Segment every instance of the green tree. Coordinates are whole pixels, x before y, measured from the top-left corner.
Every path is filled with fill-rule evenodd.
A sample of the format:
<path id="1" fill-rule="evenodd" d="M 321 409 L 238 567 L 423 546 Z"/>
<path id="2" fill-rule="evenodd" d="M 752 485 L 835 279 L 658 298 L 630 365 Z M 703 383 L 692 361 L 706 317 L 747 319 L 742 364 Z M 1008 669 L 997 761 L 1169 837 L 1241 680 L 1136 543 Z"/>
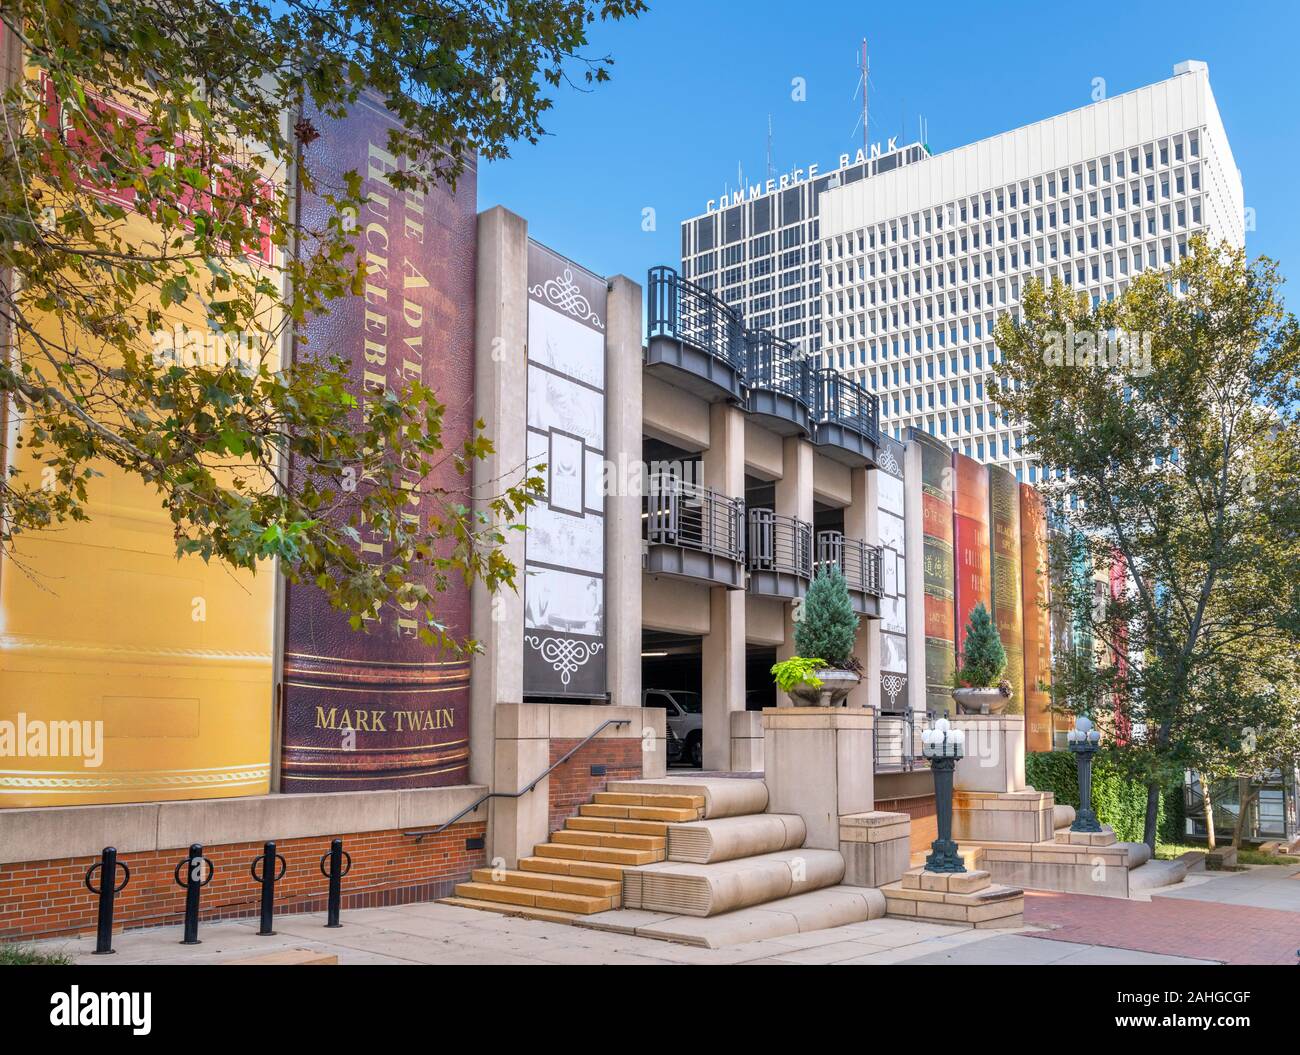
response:
<path id="1" fill-rule="evenodd" d="M 971 612 L 965 631 L 957 679 L 960 686 L 979 688 L 997 687 L 1007 665 L 1007 657 L 998 632 L 990 614 L 984 604 L 980 601 Z"/>
<path id="2" fill-rule="evenodd" d="M 46 469 L 41 480 L 15 473 L 15 451 L 0 449 L 0 545 L 8 551 L 20 533 L 86 519 L 87 484 L 101 458 L 144 480 L 170 515 L 177 551 L 246 568 L 273 557 L 291 581 L 315 583 L 359 627 L 365 615 L 396 604 L 419 619 L 424 640 L 457 648 L 438 620 L 436 594 L 455 576 L 513 585 L 516 570 L 502 553 L 504 535 L 540 491 L 540 479 L 520 472 L 485 496 L 435 488 L 431 477 L 450 461 L 460 478 L 492 448 L 479 423 L 470 441 L 443 449 L 443 404 L 418 381 L 359 400 L 348 391 L 345 348 L 321 348 L 311 362 L 271 368 L 283 332 L 364 286 L 365 268 L 347 221 L 362 205 L 361 178 L 350 172 L 344 188 L 319 190 L 337 209 L 327 226 L 306 231 L 294 217 L 289 168 L 319 134 L 301 112 L 341 116 L 365 93 L 380 98 L 400 124 L 386 145 L 402 167 L 390 180 L 401 191 L 455 183 L 472 153 L 488 160 L 505 157 L 513 140 L 536 142 L 555 86 L 604 82 L 612 60 L 581 55 L 592 22 L 639 14 L 642 0 L 390 0 L 377 4 L 355 0 L 114 0 L 110 4 L 16 0 L 0 12 L 7 42 L 18 40 L 24 59 L 3 94 L 5 138 L 0 165 L 0 275 L 0 319 L 11 354 L 0 357 L 0 393 L 23 421 L 22 438 Z M 209 333 L 255 340 L 250 366 L 171 366 L 152 355 L 151 339 L 175 306 L 195 306 Z M 278 274 L 242 266 L 246 250 L 264 239 L 280 249 L 305 241 L 314 251 L 287 256 Z M 434 498 L 440 513 L 423 523 L 404 516 L 414 490 Z M 360 525 L 385 543 L 382 562 L 365 562 L 358 554 Z M 290 463 L 308 470 L 303 487 L 285 485 Z M 432 591 L 412 574 L 431 569 Z M 107 99 L 139 116 L 108 110 Z M 303 190 L 317 189 L 300 167 Z"/>
<path id="3" fill-rule="evenodd" d="M 800 617 L 795 627 L 794 636 L 796 651 L 802 657 L 821 657 L 829 666 L 844 668 L 852 666 L 858 616 L 853 610 L 845 578 L 837 565 L 824 566 L 813 579 L 801 606 Z"/>
<path id="4" fill-rule="evenodd" d="M 1069 613 L 1082 649 L 1060 655 L 1053 676 L 1054 706 L 1109 719 L 1109 738 L 1126 741 L 1118 757 L 1148 787 L 1145 841 L 1154 846 L 1159 786 L 1184 769 L 1227 774 L 1300 751 L 1300 709 L 1296 673 L 1300 626 L 1300 431 L 1297 427 L 1300 332 L 1280 299 L 1278 267 L 1264 258 L 1248 263 L 1242 250 L 1197 239 L 1173 269 L 1138 275 L 1118 298 L 1097 304 L 1058 283 L 1027 287 L 1019 311 L 1001 317 L 995 335 L 1000 352 L 992 398 L 1024 434 L 1023 449 L 1047 470 L 1044 488 L 1058 520 L 1051 555 L 1058 587 L 1052 602 Z M 1089 569 L 1109 566 L 1119 557 L 1128 583 L 1121 591 L 1096 590 Z"/>

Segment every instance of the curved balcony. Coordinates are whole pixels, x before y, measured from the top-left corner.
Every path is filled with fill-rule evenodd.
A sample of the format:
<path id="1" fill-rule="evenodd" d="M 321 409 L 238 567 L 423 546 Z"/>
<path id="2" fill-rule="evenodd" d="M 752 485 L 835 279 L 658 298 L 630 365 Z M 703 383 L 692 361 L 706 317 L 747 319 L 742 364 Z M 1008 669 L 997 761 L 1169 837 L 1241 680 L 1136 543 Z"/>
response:
<path id="1" fill-rule="evenodd" d="M 766 330 L 747 330 L 745 334 L 745 362 L 746 410 L 760 419 L 764 427 L 781 435 L 811 435 L 812 411 L 811 370 L 807 358 L 791 343 Z"/>
<path id="2" fill-rule="evenodd" d="M 755 508 L 748 511 L 748 545 L 749 589 L 751 593 L 782 598 L 799 598 L 805 594 L 813 569 L 813 526 L 797 518 L 777 514 L 767 508 Z"/>
<path id="3" fill-rule="evenodd" d="M 823 367 L 810 369 L 813 395 L 813 440 L 827 456 L 850 466 L 876 465 L 878 438 L 878 399 L 861 385 L 832 368 Z"/>
<path id="4" fill-rule="evenodd" d="M 741 589 L 745 584 L 745 553 L 744 502 L 689 482 L 674 474 L 651 475 L 643 502 L 643 537 L 645 544 L 644 570 L 650 573 Z"/>
<path id="5" fill-rule="evenodd" d="M 647 282 L 647 343 L 645 363 L 649 372 L 710 402 L 738 401 L 743 398 L 744 366 L 744 331 L 739 314 L 707 290 L 682 278 L 671 267 L 657 266 L 649 270 Z"/>
<path id="6" fill-rule="evenodd" d="M 881 550 L 860 540 L 845 537 L 841 532 L 828 530 L 818 532 L 816 538 L 816 569 L 831 565 L 837 565 L 844 576 L 855 613 L 877 619 L 880 613 L 881 581 Z"/>

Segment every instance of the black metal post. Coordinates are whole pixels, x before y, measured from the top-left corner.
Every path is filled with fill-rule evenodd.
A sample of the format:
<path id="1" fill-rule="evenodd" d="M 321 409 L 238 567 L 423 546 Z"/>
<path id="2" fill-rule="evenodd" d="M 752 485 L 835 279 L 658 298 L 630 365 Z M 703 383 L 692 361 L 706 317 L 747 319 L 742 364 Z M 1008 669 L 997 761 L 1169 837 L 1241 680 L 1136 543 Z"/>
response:
<path id="1" fill-rule="evenodd" d="M 95 955 L 114 953 L 111 944 L 115 897 L 129 882 L 130 872 L 126 863 L 117 861 L 117 850 L 113 847 L 105 847 L 102 852 L 101 861 L 91 866 L 87 871 L 84 881 L 88 890 L 98 895 L 97 931 Z M 92 884 L 92 877 L 97 869 L 100 874 L 100 886 L 97 891 Z M 124 873 L 120 886 L 116 882 L 116 875 L 119 864 Z"/>
<path id="2" fill-rule="evenodd" d="M 1080 804 L 1076 814 L 1076 819 L 1069 830 L 1077 832 L 1095 833 L 1103 831 L 1101 825 L 1092 807 L 1091 774 L 1093 759 L 1099 748 L 1095 745 L 1084 742 L 1080 744 L 1072 743 L 1068 746 L 1075 753 Z"/>
<path id="3" fill-rule="evenodd" d="M 199 919 L 200 892 L 202 888 L 211 881 L 213 873 L 212 862 L 203 855 L 203 845 L 196 843 L 190 846 L 188 855 L 178 863 L 174 875 L 177 884 L 185 888 L 186 896 L 183 939 L 181 945 L 192 945 L 201 943 L 197 936 Z M 182 882 L 181 874 L 182 868 L 185 872 L 185 877 Z"/>
<path id="4" fill-rule="evenodd" d="M 956 757 L 931 757 L 931 765 L 934 781 L 938 837 L 932 844 L 932 852 L 927 858 L 925 867 L 926 871 L 944 873 L 961 873 L 966 871 L 956 843 L 952 838 L 952 827 L 953 809 L 952 802 Z"/>
<path id="5" fill-rule="evenodd" d="M 319 869 L 329 880 L 326 928 L 338 928 L 342 925 L 339 920 L 341 904 L 341 880 L 351 869 L 351 858 L 343 849 L 343 841 L 337 838 L 332 841 L 330 851 L 322 856 Z M 330 869 L 325 869 L 328 860 Z"/>
<path id="6" fill-rule="evenodd" d="M 266 936 L 273 935 L 274 897 L 274 885 L 285 873 L 287 866 L 284 857 L 276 852 L 276 844 L 271 840 L 264 844 L 263 854 L 254 858 L 250 865 L 250 873 L 255 881 L 261 883 L 260 924 L 259 935 Z M 257 872 L 257 866 L 260 861 L 263 868 L 260 878 Z"/>

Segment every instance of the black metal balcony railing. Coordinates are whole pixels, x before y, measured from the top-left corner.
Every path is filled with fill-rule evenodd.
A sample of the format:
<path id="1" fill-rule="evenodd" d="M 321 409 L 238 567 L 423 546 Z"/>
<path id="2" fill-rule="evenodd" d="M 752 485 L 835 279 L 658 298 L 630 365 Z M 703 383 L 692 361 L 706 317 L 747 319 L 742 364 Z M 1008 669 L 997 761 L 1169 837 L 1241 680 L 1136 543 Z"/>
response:
<path id="1" fill-rule="evenodd" d="M 812 526 L 806 522 L 796 518 L 778 514 L 766 508 L 755 508 L 748 511 L 748 550 L 749 566 L 752 571 L 764 571 L 810 579 L 812 574 L 813 545 Z"/>
<path id="2" fill-rule="evenodd" d="M 740 562 L 745 559 L 744 502 L 690 482 L 670 472 L 651 475 L 643 502 L 644 538 L 652 544 L 681 546 Z"/>
<path id="3" fill-rule="evenodd" d="M 818 532 L 816 538 L 817 553 L 816 564 L 817 569 L 833 564 L 838 566 L 844 576 L 849 591 L 876 597 L 881 597 L 881 552 L 879 547 L 869 545 L 861 540 L 848 538 L 838 531 L 828 530 Z"/>
<path id="4" fill-rule="evenodd" d="M 745 370 L 745 383 L 748 388 L 765 390 L 787 396 L 811 410 L 813 396 L 810 362 L 794 344 L 766 330 L 746 330 L 744 335 L 746 355 Z"/>
<path id="5" fill-rule="evenodd" d="M 684 342 L 727 364 L 739 373 L 745 366 L 745 349 L 744 330 L 739 313 L 702 287 L 680 277 L 674 269 L 661 265 L 649 269 L 647 296 L 647 325 L 649 338 L 666 337 Z"/>
<path id="6" fill-rule="evenodd" d="M 880 771 L 910 771 L 916 768 L 918 760 L 917 743 L 917 731 L 913 713 L 910 709 L 900 714 L 882 712 L 877 704 L 873 727 L 875 770 Z"/>
<path id="7" fill-rule="evenodd" d="M 816 367 L 811 370 L 814 420 L 817 424 L 836 424 L 851 429 L 875 443 L 878 439 L 878 399 L 861 385 L 831 367 Z"/>

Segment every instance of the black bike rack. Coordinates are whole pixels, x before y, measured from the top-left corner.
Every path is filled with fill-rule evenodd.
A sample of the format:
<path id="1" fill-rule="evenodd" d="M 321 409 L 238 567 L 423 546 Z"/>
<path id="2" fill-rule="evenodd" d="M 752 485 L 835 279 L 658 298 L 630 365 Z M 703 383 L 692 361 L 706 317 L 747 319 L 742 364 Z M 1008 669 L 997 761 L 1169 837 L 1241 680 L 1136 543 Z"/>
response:
<path id="1" fill-rule="evenodd" d="M 103 849 L 100 861 L 89 867 L 84 878 L 84 883 L 88 890 L 98 896 L 97 935 L 94 955 L 114 953 L 111 943 L 115 898 L 130 882 L 130 870 L 126 863 L 118 861 L 116 848 L 110 846 Z M 92 885 L 92 877 L 98 869 L 100 876 L 100 886 L 98 890 Z M 124 871 L 120 885 L 116 883 L 116 874 L 118 866 Z"/>
<path id="2" fill-rule="evenodd" d="M 283 855 L 277 853 L 275 842 L 269 841 L 264 844 L 263 853 L 253 859 L 250 865 L 250 873 L 253 879 L 261 885 L 260 928 L 257 933 L 262 936 L 273 935 L 274 897 L 274 887 L 276 882 L 282 878 L 287 870 L 287 864 Z M 257 867 L 260 861 L 262 868 L 262 875 L 258 876 Z M 278 863 L 279 871 L 275 871 Z"/>
<path id="3" fill-rule="evenodd" d="M 342 839 L 336 838 L 331 842 L 331 850 L 321 856 L 320 869 L 329 881 L 326 928 L 341 928 L 339 920 L 341 904 L 341 880 L 350 871 L 352 864 L 351 857 L 343 849 Z M 330 867 L 326 869 L 327 860 Z"/>
<path id="4" fill-rule="evenodd" d="M 211 882 L 214 872 L 213 864 L 203 853 L 203 845 L 196 843 L 190 846 L 187 857 L 178 862 L 174 874 L 176 884 L 184 888 L 186 892 L 183 945 L 193 945 L 201 943 L 197 936 L 198 930 L 200 895 L 202 887 Z M 185 869 L 185 880 L 181 878 L 181 869 Z"/>

